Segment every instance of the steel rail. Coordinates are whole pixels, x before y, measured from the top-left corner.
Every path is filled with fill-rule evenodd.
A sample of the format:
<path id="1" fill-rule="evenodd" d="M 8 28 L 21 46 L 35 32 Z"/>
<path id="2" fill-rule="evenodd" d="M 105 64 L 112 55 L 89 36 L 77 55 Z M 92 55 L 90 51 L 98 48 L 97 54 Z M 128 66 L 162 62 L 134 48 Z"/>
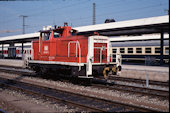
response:
<path id="1" fill-rule="evenodd" d="M 92 84 L 92 86 L 94 86 L 96 88 L 101 88 L 99 89 L 104 88 L 106 88 L 110 90 L 114 90 L 121 91 L 129 93 L 133 93 L 140 94 L 148 96 L 152 96 L 160 98 L 169 99 L 169 91 L 161 90 L 147 88 L 134 86 L 131 86 L 119 84 L 115 84 L 112 86 L 108 86 L 100 84 Z"/>
<path id="2" fill-rule="evenodd" d="M 153 109 L 140 106 L 133 105 L 129 104 L 127 104 L 120 102 L 109 100 L 99 98 L 95 97 L 92 97 L 85 95 L 75 93 L 61 90 L 57 90 L 60 92 L 62 92 L 66 93 L 80 96 L 90 99 L 94 100 L 94 99 L 98 101 L 102 101 L 105 102 L 110 103 L 117 106 L 122 106 L 127 109 L 127 108 L 130 109 L 136 110 L 139 111 L 156 112 L 159 112 L 159 110 L 157 110 Z M 76 102 L 74 103 L 75 102 L 71 102 L 61 99 L 62 98 L 57 98 L 57 100 L 59 100 L 63 102 L 66 102 L 70 104 L 74 104 L 78 106 L 82 106 L 87 107 L 88 109 L 92 109 L 96 111 L 105 112 L 106 112 L 105 110 L 98 108 L 94 108 L 94 105 L 93 107 L 88 105 L 89 106 L 85 105 L 85 106 L 84 105 L 80 105 L 80 104 Z M 31 87 L 35 86 L 36 87 L 42 87 L 44 89 L 48 89 L 55 90 L 57 89 L 52 89 L 48 87 L 40 86 L 35 85 L 26 83 L 20 82 L 21 83 L 30 85 Z M 48 95 L 40 93 L 39 94 L 36 90 L 35 92 L 32 92 L 38 95 L 40 95 L 48 97 L 54 99 L 52 98 L 56 98 L 55 97 Z M 7 81 L 12 81 L 12 83 L 16 83 L 17 82 L 18 84 L 18 81 L 12 80 L 11 79 Z M 6 83 L 5 85 L 8 87 L 9 87 L 9 84 Z M 27 90 L 25 91 L 29 92 L 31 92 L 33 91 Z M 10 85 L 10 87 L 14 87 L 14 85 Z M 22 89 L 20 90 L 24 90 L 26 89 Z M 16 88 L 19 89 L 21 88 Z M 1 83 L 2 85 L 2 82 Z"/>
<path id="3" fill-rule="evenodd" d="M 8 66 L 4 66 L 0 65 L 0 71 L 5 72 L 17 74 L 26 74 L 31 75 L 32 73 L 31 72 L 21 71 L 23 68 L 14 67 Z M 114 76 L 109 76 L 108 80 L 121 81 L 126 82 L 130 82 L 144 84 L 146 83 L 146 80 L 133 78 L 121 77 L 116 76 L 112 77 Z M 149 84 L 152 85 L 156 85 L 165 87 L 169 87 L 169 81 L 166 82 L 160 81 L 149 80 Z M 102 77 L 100 78 L 98 79 L 105 79 Z M 12 71 L 11 69 L 12 67 Z M 21 70 L 18 70 L 19 69 Z"/>
<path id="4" fill-rule="evenodd" d="M 104 85 L 105 86 L 100 85 L 100 87 L 97 83 L 96 85 L 94 84 L 92 85 L 98 87 L 107 88 L 112 90 L 116 90 L 130 92 L 147 95 L 149 96 L 153 96 L 165 98 L 169 99 L 169 91 L 163 90 L 154 89 L 143 87 L 132 86 L 115 83 L 117 84 L 115 84 L 111 87 L 112 86 L 108 86 Z M 30 75 L 31 73 L 30 72 L 20 71 L 11 70 L 7 69 L 7 70 L 5 69 L 3 70 L 2 71 L 10 73 L 28 74 Z M 124 79 L 130 82 L 131 82 L 131 79 L 133 82 L 133 78 L 132 80 L 131 78 L 115 77 L 111 77 L 114 79 L 117 78 L 119 81 L 119 78 L 122 80 L 124 80 Z M 134 80 L 140 81 L 140 79 L 135 79 Z"/>
<path id="5" fill-rule="evenodd" d="M 114 76 L 109 76 L 109 78 L 107 79 L 117 81 L 130 82 L 144 84 L 146 83 L 146 80 L 142 79 L 131 78 L 123 77 L 116 76 L 112 77 Z M 156 85 L 165 87 L 169 87 L 169 81 L 165 82 L 161 81 L 149 80 L 149 84 L 152 85 Z"/>
<path id="6" fill-rule="evenodd" d="M 44 93 L 45 94 L 42 93 L 27 89 L 20 87 L 19 87 L 5 83 L 0 82 L 0 86 L 10 88 L 17 91 L 20 90 L 32 95 L 34 94 L 35 95 L 44 97 L 50 99 L 60 102 L 67 103 L 69 105 L 81 108 L 83 109 L 87 109 L 94 112 L 94 111 L 97 112 L 107 112 L 105 110 L 97 108 L 95 108 L 91 106 L 80 104 L 76 102 L 74 102 L 67 100 L 63 99 L 53 96 L 49 95 Z"/>

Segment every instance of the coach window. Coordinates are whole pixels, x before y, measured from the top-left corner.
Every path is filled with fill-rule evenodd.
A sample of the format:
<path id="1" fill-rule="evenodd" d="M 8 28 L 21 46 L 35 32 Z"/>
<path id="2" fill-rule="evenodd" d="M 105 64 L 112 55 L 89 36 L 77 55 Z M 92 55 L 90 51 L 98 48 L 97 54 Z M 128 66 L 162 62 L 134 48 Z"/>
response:
<path id="1" fill-rule="evenodd" d="M 165 47 L 165 54 L 169 54 L 169 47 Z"/>
<path id="2" fill-rule="evenodd" d="M 125 53 L 125 48 L 120 48 L 120 53 Z"/>
<path id="3" fill-rule="evenodd" d="M 117 51 L 117 49 L 112 49 L 112 53 L 116 53 Z"/>
<path id="4" fill-rule="evenodd" d="M 160 47 L 156 47 L 155 49 L 155 53 L 160 53 Z"/>
<path id="5" fill-rule="evenodd" d="M 42 40 L 45 41 L 49 40 L 50 38 L 50 32 L 45 32 L 47 33 L 42 33 Z"/>
<path id="6" fill-rule="evenodd" d="M 151 48 L 145 48 L 145 53 L 151 53 Z"/>
<path id="7" fill-rule="evenodd" d="M 142 53 L 142 48 L 136 48 L 136 53 Z"/>
<path id="8" fill-rule="evenodd" d="M 128 48 L 128 53 L 133 53 L 133 48 Z"/>

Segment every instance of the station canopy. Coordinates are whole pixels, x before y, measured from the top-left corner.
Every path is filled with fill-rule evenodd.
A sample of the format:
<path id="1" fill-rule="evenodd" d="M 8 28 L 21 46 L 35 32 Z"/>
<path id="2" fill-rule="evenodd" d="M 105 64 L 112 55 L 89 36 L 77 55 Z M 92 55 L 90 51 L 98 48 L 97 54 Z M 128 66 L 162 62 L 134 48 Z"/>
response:
<path id="1" fill-rule="evenodd" d="M 40 34 L 39 32 L 35 32 L 37 33 L 33 33 L 18 35 L 4 37 L 0 37 L 0 44 L 2 43 L 5 44 L 10 43 L 14 43 L 25 42 L 23 43 L 27 42 L 30 42 L 35 39 L 38 39 Z"/>
<path id="2" fill-rule="evenodd" d="M 111 36 L 129 35 L 136 35 L 145 34 L 158 33 L 165 32 L 169 33 L 169 15 L 165 15 L 165 16 L 154 17 L 139 19 L 124 21 L 123 21 L 108 23 L 101 24 L 86 26 L 79 27 L 73 28 L 79 31 L 79 34 L 86 34 L 94 32 L 98 32 L 100 35 Z"/>

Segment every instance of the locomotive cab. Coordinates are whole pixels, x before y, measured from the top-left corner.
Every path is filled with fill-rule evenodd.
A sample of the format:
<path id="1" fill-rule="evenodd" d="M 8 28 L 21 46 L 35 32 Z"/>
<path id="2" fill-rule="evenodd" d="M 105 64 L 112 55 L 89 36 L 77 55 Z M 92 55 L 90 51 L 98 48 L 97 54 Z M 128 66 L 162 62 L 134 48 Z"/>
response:
<path id="1" fill-rule="evenodd" d="M 103 36 L 95 35 L 97 36 L 90 36 L 88 39 L 89 42 L 87 43 L 89 44 L 88 47 L 87 64 L 87 76 L 90 75 L 97 76 L 101 75 L 105 77 L 103 78 L 107 78 L 110 72 L 112 74 L 117 74 L 117 72 L 121 71 L 121 54 L 117 55 L 116 60 L 116 62 L 112 62 L 110 51 L 110 44 L 108 38 L 109 37 Z"/>

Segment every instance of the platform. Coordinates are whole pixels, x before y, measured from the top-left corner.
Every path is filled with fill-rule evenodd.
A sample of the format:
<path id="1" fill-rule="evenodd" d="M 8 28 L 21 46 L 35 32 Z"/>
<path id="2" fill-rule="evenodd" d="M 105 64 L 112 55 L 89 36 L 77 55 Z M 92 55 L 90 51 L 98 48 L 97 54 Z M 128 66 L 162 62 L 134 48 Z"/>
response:
<path id="1" fill-rule="evenodd" d="M 148 77 L 148 80 L 165 81 L 169 81 L 169 67 L 155 66 L 151 66 L 135 65 L 122 65 L 122 71 L 119 75 L 123 77 L 133 78 L 142 79 L 147 79 Z"/>
<path id="2" fill-rule="evenodd" d="M 24 66 L 24 64 L 23 60 L 19 60 L 9 59 L 0 59 L 0 65 L 5 66 L 18 67 L 20 68 Z"/>
<path id="3" fill-rule="evenodd" d="M 169 67 L 155 66 L 150 66 L 136 65 L 127 65 L 123 64 L 122 67 L 124 69 L 136 70 L 147 71 L 152 71 L 165 72 L 169 72 Z"/>

